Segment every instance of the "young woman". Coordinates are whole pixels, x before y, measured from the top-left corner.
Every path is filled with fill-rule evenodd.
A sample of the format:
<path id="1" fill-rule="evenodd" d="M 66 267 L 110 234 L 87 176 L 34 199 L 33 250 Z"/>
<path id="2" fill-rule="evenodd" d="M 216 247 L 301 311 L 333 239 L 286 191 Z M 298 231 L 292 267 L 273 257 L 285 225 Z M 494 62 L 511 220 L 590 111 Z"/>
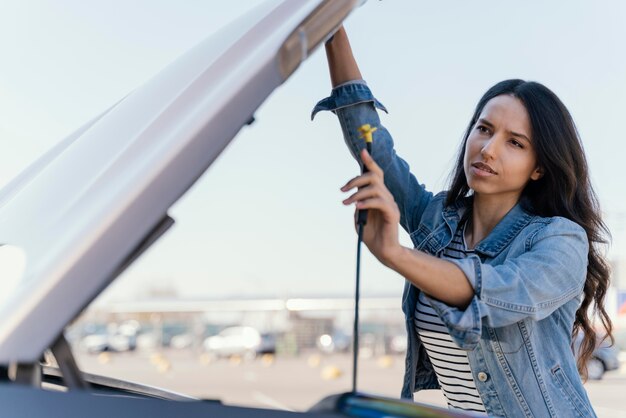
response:
<path id="1" fill-rule="evenodd" d="M 558 98 L 542 84 L 511 79 L 496 84 L 481 98 L 465 133 L 449 191 L 433 195 L 410 173 L 408 164 L 395 154 L 392 138 L 381 124 L 375 108 L 384 109 L 363 81 L 343 28 L 326 45 L 333 90 L 332 95 L 319 103 L 313 111 L 330 110 L 338 115 L 346 142 L 354 156 L 371 171 L 349 181 L 342 189 L 346 192 L 356 189 L 343 203 L 370 210 L 363 240 L 371 252 L 384 264 L 407 278 L 402 302 L 409 339 L 402 396 L 410 399 L 417 390 L 441 388 L 451 409 L 474 411 L 500 417 L 587 417 L 595 415 L 580 378 L 597 342 L 591 321 L 595 314 L 611 338 L 611 322 L 602 305 L 609 282 L 609 270 L 599 248 L 606 230 L 589 179 L 584 153 L 570 114 Z M 376 128 L 371 158 L 357 129 L 365 123 Z M 410 234 L 415 249 L 401 246 L 398 237 L 398 223 Z M 577 356 L 573 355 L 572 336 L 580 332 L 584 337 Z"/>

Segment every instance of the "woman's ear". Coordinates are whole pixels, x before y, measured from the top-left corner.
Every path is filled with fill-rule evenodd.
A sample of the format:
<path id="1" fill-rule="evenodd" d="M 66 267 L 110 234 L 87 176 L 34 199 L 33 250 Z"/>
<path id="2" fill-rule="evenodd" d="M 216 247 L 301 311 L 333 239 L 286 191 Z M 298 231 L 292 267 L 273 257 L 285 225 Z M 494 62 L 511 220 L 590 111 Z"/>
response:
<path id="1" fill-rule="evenodd" d="M 543 168 L 539 167 L 537 167 L 530 176 L 531 180 L 535 180 L 534 181 L 538 180 L 542 178 L 544 174 L 544 172 Z"/>

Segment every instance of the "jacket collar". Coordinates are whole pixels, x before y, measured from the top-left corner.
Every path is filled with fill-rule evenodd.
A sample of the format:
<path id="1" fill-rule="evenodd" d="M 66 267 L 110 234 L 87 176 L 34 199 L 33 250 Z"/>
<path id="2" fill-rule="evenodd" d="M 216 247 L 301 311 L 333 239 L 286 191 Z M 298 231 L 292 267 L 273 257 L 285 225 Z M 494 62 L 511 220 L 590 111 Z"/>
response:
<path id="1" fill-rule="evenodd" d="M 530 204 L 527 199 L 522 198 L 500 221 L 491 232 L 488 236 L 481 240 L 475 248 L 476 252 L 493 258 L 503 250 L 534 217 L 529 211 L 531 210 Z M 444 208 L 443 215 L 446 222 L 454 232 L 456 227 L 464 216 L 469 216 L 473 200 L 472 195 L 458 200 L 453 204 Z"/>

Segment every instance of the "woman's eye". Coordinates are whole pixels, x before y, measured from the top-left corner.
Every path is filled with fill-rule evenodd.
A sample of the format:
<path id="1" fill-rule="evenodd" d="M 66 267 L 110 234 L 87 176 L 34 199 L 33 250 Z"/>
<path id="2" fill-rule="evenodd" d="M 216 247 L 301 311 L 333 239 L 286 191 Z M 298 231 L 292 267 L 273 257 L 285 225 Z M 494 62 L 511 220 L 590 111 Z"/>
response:
<path id="1" fill-rule="evenodd" d="M 489 129 L 487 127 L 480 125 L 479 124 L 476 128 L 479 132 L 484 133 L 484 134 L 489 133 Z"/>
<path id="2" fill-rule="evenodd" d="M 514 139 L 510 139 L 512 140 L 510 142 L 515 146 L 519 148 L 521 148 L 523 149 L 524 147 L 522 143 Z"/>

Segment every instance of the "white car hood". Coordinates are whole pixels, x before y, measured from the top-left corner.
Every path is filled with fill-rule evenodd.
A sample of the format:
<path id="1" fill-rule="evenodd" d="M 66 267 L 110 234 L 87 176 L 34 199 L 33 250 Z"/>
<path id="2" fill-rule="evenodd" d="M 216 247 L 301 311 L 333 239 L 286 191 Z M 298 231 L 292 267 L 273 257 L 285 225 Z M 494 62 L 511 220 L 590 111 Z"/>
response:
<path id="1" fill-rule="evenodd" d="M 359 2 L 355 0 L 274 0 L 264 4 L 216 35 L 210 37 L 171 64 L 155 77 L 60 143 L 0 191 L 0 245 L 0 263 L 4 251 L 18 265 L 0 265 L 0 275 L 10 271 L 14 281 L 0 279 L 0 363 L 36 361 L 75 316 L 172 223 L 166 212 L 212 163 L 273 90 L 284 82 L 311 50 L 324 41 Z"/>

